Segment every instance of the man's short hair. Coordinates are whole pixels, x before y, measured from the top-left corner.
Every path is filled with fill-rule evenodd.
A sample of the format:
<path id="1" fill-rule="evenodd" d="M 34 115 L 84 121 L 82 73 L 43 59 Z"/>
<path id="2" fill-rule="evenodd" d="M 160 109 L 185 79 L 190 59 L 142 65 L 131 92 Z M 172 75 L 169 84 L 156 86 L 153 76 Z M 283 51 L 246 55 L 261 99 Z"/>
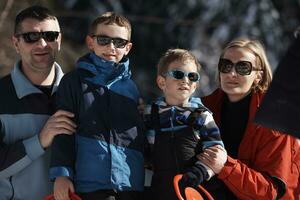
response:
<path id="1" fill-rule="evenodd" d="M 131 25 L 128 19 L 125 17 L 121 15 L 117 14 L 113 12 L 107 12 L 103 14 L 95 19 L 92 23 L 90 28 L 89 35 L 91 35 L 95 34 L 97 27 L 99 24 L 103 24 L 108 25 L 117 24 L 118 26 L 125 27 L 128 31 L 128 38 L 127 38 L 130 42 L 131 36 Z"/>
<path id="2" fill-rule="evenodd" d="M 30 18 L 35 19 L 39 21 L 42 21 L 46 19 L 50 19 L 58 21 L 57 19 L 51 11 L 47 8 L 40 6 L 35 5 L 27 8 L 23 10 L 16 16 L 15 23 L 14 34 L 16 34 L 20 32 L 21 28 L 21 23 L 26 19 Z"/>

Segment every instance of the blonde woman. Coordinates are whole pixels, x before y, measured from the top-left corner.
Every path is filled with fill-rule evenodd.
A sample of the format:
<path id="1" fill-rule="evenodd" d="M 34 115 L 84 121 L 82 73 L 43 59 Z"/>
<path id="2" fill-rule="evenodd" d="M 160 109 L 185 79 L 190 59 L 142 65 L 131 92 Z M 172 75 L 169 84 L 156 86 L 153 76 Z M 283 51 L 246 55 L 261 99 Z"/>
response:
<path id="1" fill-rule="evenodd" d="M 222 149 L 213 147 L 206 149 L 203 154 L 198 156 L 199 160 L 208 165 L 218 175 L 207 183 L 206 188 L 214 195 L 215 199 L 253 199 L 257 200 L 274 199 L 299 199 L 299 188 L 298 181 L 300 160 L 296 156 L 299 151 L 299 146 L 294 138 L 271 129 L 265 128 L 253 123 L 253 120 L 257 109 L 261 103 L 264 93 L 268 88 L 272 78 L 270 66 L 265 53 L 264 49 L 259 41 L 244 38 L 232 41 L 226 47 L 220 57 L 218 65 L 218 72 L 219 88 L 210 95 L 203 98 L 204 104 L 213 112 L 215 120 L 220 129 L 227 154 Z"/>

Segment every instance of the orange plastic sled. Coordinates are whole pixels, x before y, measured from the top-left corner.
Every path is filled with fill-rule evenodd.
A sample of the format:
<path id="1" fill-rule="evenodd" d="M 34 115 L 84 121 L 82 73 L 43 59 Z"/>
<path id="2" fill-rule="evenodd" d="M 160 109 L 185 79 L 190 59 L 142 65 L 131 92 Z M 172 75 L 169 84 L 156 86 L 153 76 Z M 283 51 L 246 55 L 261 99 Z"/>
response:
<path id="1" fill-rule="evenodd" d="M 71 200 L 81 200 L 81 198 L 74 193 L 70 193 L 70 196 Z M 53 193 L 52 195 L 49 195 L 44 198 L 44 200 L 55 200 Z"/>
<path id="2" fill-rule="evenodd" d="M 194 188 L 190 187 L 186 187 L 185 190 L 185 192 L 186 200 L 204 200 L 203 196 L 196 190 Z M 179 181 L 182 177 L 182 174 L 180 174 L 175 176 L 173 181 L 176 194 L 179 200 L 184 200 L 180 192 L 179 185 Z M 201 185 L 198 185 L 198 187 L 205 195 L 209 200 L 214 200 L 212 196 L 210 195 L 208 191 L 204 189 Z"/>

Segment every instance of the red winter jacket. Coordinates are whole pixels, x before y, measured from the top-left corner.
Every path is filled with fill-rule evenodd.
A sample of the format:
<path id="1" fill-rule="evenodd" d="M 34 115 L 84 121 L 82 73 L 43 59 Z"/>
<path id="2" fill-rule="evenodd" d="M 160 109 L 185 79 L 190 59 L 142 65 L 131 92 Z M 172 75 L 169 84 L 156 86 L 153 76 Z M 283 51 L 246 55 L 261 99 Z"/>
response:
<path id="1" fill-rule="evenodd" d="M 286 188 L 286 192 L 281 199 L 291 200 L 292 199 L 300 199 L 299 171 L 300 169 L 300 145 L 299 140 L 290 136 L 271 129 L 265 128 L 259 125 L 252 123 L 257 109 L 261 103 L 263 94 L 259 93 L 253 93 L 251 100 L 249 114 L 249 119 L 245 133 L 238 150 L 238 159 L 234 159 L 228 155 L 228 158 L 222 171 L 218 174 L 218 178 L 222 180 L 232 192 L 236 195 L 238 199 L 248 200 L 272 200 L 277 198 L 277 185 L 271 177 L 275 177 L 275 180 L 285 184 Z M 213 113 L 214 118 L 217 124 L 220 125 L 220 114 L 222 103 L 225 93 L 218 88 L 213 94 L 202 99 L 205 106 L 207 106 Z"/>

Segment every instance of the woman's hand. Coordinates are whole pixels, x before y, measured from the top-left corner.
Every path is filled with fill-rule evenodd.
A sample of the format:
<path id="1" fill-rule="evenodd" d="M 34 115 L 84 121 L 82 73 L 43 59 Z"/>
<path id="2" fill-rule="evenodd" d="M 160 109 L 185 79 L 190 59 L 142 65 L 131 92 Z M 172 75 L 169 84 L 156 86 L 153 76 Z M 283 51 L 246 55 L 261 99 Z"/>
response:
<path id="1" fill-rule="evenodd" d="M 204 150 L 204 152 L 198 155 L 197 156 L 198 160 L 204 163 L 205 164 L 214 171 L 215 174 L 219 174 L 227 160 L 227 153 L 225 149 L 221 146 L 219 145 L 215 145 Z"/>

